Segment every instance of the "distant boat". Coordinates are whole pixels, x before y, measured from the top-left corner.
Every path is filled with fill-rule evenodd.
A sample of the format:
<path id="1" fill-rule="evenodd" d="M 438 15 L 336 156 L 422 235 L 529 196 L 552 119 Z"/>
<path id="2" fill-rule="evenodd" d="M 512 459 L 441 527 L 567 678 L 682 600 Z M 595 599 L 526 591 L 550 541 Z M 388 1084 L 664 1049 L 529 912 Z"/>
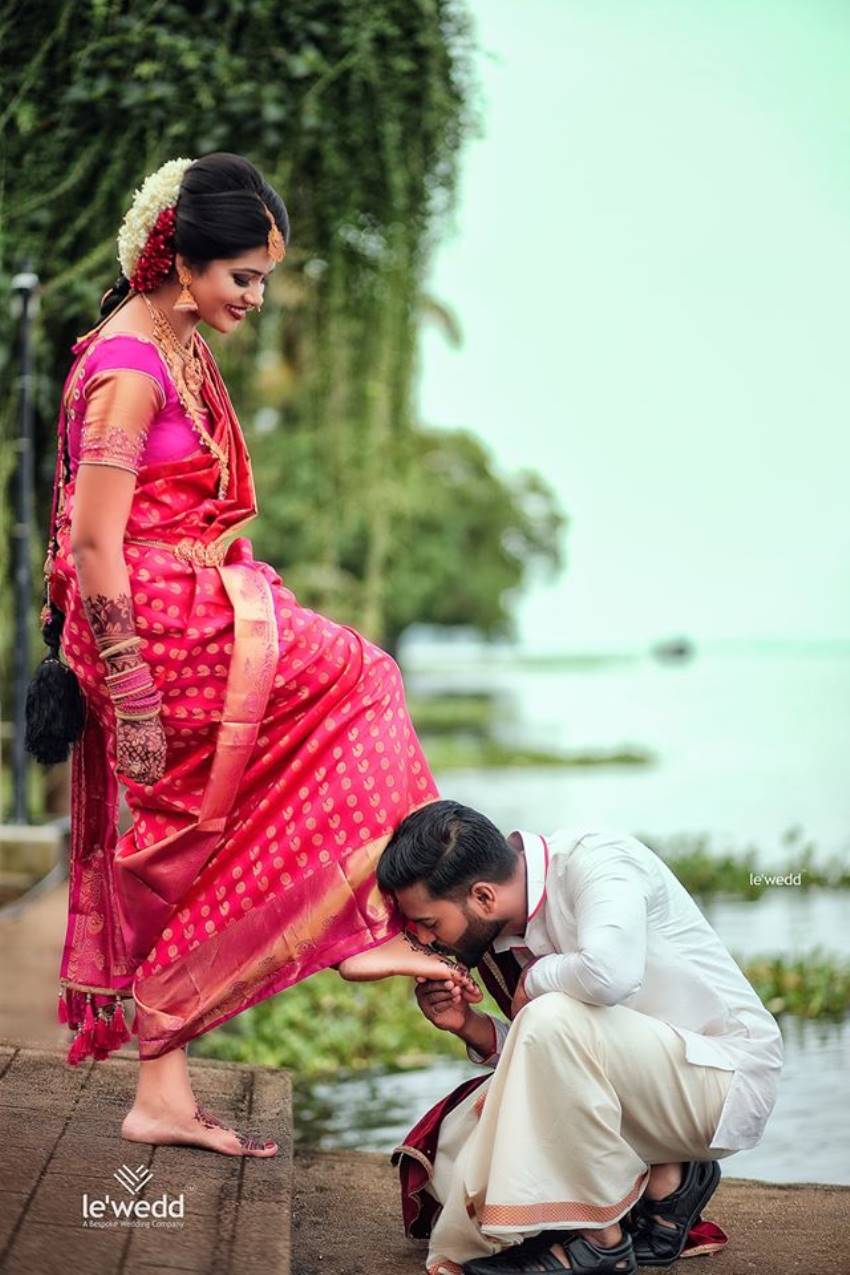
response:
<path id="1" fill-rule="evenodd" d="M 660 661 L 682 661 L 694 658 L 696 652 L 694 643 L 686 637 L 677 637 L 658 642 L 651 649 L 651 654 Z"/>

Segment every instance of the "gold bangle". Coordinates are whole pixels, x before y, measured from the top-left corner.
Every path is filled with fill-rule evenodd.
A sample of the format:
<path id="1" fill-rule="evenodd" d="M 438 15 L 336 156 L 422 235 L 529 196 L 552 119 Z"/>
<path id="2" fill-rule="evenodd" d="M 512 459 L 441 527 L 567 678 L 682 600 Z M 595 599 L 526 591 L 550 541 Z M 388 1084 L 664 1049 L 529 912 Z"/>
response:
<path id="1" fill-rule="evenodd" d="M 105 647 L 99 650 L 99 654 L 101 658 L 105 658 L 130 647 L 140 645 L 142 640 L 138 635 L 125 639 L 110 647 Z"/>

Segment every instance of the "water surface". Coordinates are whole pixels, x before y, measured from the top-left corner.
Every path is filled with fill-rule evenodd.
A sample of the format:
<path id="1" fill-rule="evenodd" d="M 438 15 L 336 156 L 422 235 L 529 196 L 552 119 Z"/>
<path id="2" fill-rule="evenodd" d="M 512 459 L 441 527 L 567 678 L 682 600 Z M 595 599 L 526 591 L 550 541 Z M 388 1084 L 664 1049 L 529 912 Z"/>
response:
<path id="1" fill-rule="evenodd" d="M 785 1019 L 782 1026 L 786 1055 L 778 1100 L 760 1146 L 719 1161 L 724 1175 L 776 1182 L 813 1182 L 850 1184 L 850 1104 L 838 1098 L 845 1093 L 850 1062 L 850 1024 L 827 1024 Z M 465 1061 L 445 1060 L 424 1069 L 389 1075 L 373 1075 L 315 1086 L 295 1093 L 296 1137 L 300 1144 L 325 1149 L 342 1148 L 389 1153 L 429 1108 L 467 1078 L 483 1070 Z"/>

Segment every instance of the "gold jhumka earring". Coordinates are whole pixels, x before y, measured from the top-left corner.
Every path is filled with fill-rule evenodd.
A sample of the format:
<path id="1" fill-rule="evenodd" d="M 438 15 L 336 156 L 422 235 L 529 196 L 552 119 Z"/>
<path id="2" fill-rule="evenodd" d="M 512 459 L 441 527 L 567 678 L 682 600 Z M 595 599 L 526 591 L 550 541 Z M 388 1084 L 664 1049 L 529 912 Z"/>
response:
<path id="1" fill-rule="evenodd" d="M 198 312 L 198 305 L 189 287 L 191 280 L 191 274 L 182 266 L 178 268 L 178 276 L 182 289 L 173 307 L 174 311 L 194 312 Z"/>

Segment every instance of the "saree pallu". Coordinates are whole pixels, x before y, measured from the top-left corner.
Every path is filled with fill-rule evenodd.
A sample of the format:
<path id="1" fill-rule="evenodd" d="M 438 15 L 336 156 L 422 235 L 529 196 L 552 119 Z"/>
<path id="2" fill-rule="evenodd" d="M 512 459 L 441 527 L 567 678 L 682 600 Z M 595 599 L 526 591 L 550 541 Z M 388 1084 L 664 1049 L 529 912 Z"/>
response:
<path id="1" fill-rule="evenodd" d="M 98 329 L 78 341 L 60 412 L 55 509 L 56 547 L 49 576 L 50 596 L 65 613 L 62 654 L 79 679 L 87 704 L 85 733 L 74 746 L 68 924 L 60 974 L 60 1017 L 76 1030 L 68 1061 L 105 1056 L 128 1036 L 107 1008 L 133 998 L 140 1059 L 166 1053 L 311 974 L 401 933 L 401 917 L 374 880 L 376 860 L 400 820 L 439 794 L 410 721 L 399 669 L 392 657 L 351 629 L 301 606 L 270 565 L 254 560 L 249 539 L 232 534 L 257 514 L 250 457 L 212 354 L 198 336 L 204 369 L 203 398 L 209 412 L 215 449 L 139 469 L 124 546 L 140 648 L 160 692 L 167 750 L 165 774 L 154 785 L 121 778 L 133 825 L 119 837 L 115 718 L 78 585 L 69 543 L 76 477 L 60 469 L 87 356 L 98 344 Z"/>

